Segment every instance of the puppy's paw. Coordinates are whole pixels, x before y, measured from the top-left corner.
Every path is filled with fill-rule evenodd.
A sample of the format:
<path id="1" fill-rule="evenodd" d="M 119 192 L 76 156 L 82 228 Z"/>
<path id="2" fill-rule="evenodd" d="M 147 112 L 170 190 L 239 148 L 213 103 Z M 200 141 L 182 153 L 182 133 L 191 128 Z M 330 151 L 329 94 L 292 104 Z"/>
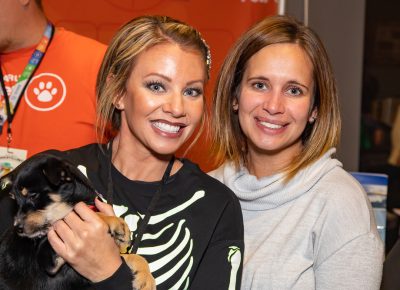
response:
<path id="1" fill-rule="evenodd" d="M 128 226 L 125 221 L 121 218 L 114 216 L 108 216 L 101 213 L 97 214 L 102 218 L 104 222 L 106 222 L 109 228 L 109 231 L 111 235 L 114 239 L 116 244 L 120 247 L 120 253 L 126 253 L 131 241 L 130 236 L 130 230 Z"/>
<path id="2" fill-rule="evenodd" d="M 134 276 L 134 280 L 132 281 L 133 289 L 140 290 L 156 290 L 156 285 L 155 280 L 150 271 L 149 266 L 146 260 L 142 257 L 138 255 L 134 254 L 124 254 L 122 256 L 132 271 Z"/>
<path id="3" fill-rule="evenodd" d="M 130 234 L 130 230 L 128 226 L 122 218 L 117 218 L 116 216 L 114 220 L 113 218 L 113 222 L 109 224 L 109 228 L 110 232 L 116 243 L 120 248 L 120 252 L 125 254 L 127 250 L 130 245 L 131 241 Z"/>

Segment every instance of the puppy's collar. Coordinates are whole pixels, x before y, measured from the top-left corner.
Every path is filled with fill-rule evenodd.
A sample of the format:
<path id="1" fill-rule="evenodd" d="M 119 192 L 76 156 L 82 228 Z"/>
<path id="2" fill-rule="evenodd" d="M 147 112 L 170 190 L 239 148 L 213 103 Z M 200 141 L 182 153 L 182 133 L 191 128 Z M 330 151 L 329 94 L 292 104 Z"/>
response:
<path id="1" fill-rule="evenodd" d="M 94 205 L 88 205 L 89 208 L 94 211 L 97 212 L 99 211 L 98 208 Z"/>

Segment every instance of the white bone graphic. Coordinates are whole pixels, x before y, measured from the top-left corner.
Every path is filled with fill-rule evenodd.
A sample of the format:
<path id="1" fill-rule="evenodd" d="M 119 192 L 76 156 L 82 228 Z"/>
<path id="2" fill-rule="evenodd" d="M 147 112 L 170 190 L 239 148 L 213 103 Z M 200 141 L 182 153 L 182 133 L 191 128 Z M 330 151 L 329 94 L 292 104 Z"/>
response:
<path id="1" fill-rule="evenodd" d="M 228 260 L 231 264 L 232 269 L 231 267 L 230 280 L 228 290 L 235 290 L 236 288 L 236 283 L 237 273 L 240 266 L 241 260 L 241 255 L 240 248 L 235 246 L 233 246 L 229 247 L 230 250 L 228 256 Z"/>

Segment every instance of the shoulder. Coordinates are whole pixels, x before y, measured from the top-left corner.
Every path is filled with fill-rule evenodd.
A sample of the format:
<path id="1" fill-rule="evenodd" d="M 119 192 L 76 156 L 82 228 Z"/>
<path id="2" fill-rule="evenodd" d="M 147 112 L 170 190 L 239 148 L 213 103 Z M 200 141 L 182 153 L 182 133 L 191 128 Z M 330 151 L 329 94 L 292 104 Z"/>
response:
<path id="1" fill-rule="evenodd" d="M 92 58 L 100 57 L 102 58 L 107 48 L 106 45 L 96 40 L 76 33 L 71 31 L 65 30 L 67 29 L 57 27 L 53 39 L 52 44 L 58 49 L 63 49 L 64 51 L 67 49 L 77 53 L 77 55 L 85 55 L 90 54 Z"/>
<path id="2" fill-rule="evenodd" d="M 107 154 L 106 145 L 94 143 L 66 151 L 50 150 L 43 152 L 44 153 L 55 155 L 67 161 L 73 166 L 78 168 L 91 182 L 98 192 L 100 192 L 106 195 L 107 191 L 108 174 L 109 164 L 109 160 Z"/>
<path id="3" fill-rule="evenodd" d="M 212 242 L 229 241 L 243 241 L 243 220 L 241 207 L 237 196 L 225 185 L 201 170 L 197 165 L 187 160 L 184 160 L 184 165 L 187 176 L 185 181 L 188 183 L 192 182 L 206 193 L 201 207 L 207 214 L 209 220 L 213 220 L 216 224 L 212 227 L 216 228 L 213 237 Z M 191 175 L 195 179 L 189 180 L 189 179 Z"/>
<path id="4" fill-rule="evenodd" d="M 77 43 L 71 43 L 74 45 L 78 45 L 82 44 L 91 46 L 92 47 L 96 47 L 100 49 L 106 49 L 107 47 L 108 46 L 94 39 L 72 31 L 70 31 L 62 27 L 57 27 L 54 36 L 60 39 L 67 40 L 73 40 L 79 42 Z"/>
<path id="5" fill-rule="evenodd" d="M 186 159 L 183 160 L 185 171 L 184 175 L 187 178 L 193 178 L 193 182 L 204 189 L 207 193 L 207 198 L 211 199 L 215 202 L 222 202 L 227 203 L 227 202 L 240 207 L 238 199 L 234 193 L 225 185 L 220 181 L 206 173 L 201 170 L 198 165 Z"/>
<path id="6" fill-rule="evenodd" d="M 360 207 L 367 210 L 369 202 L 365 191 L 359 182 L 350 174 L 340 167 L 335 167 L 329 172 L 323 176 L 316 186 L 320 190 L 326 194 L 327 201 L 334 203 L 340 203 L 344 205 Z"/>
<path id="7" fill-rule="evenodd" d="M 340 242 L 348 241 L 360 236 L 371 233 L 378 239 L 378 234 L 371 204 L 361 184 L 347 172 L 341 168 L 339 167 L 333 169 L 328 173 L 322 177 L 320 181 L 315 186 L 315 200 L 319 202 L 322 209 L 321 215 L 317 224 L 323 228 L 328 227 L 332 235 L 331 239 L 334 240 L 344 239 Z"/>
<path id="8" fill-rule="evenodd" d="M 319 265 L 329 257 L 333 257 L 344 249 L 357 247 L 357 241 L 362 241 L 367 244 L 379 249 L 382 245 L 376 226 L 374 214 L 369 200 L 361 184 L 347 172 L 340 167 L 334 167 L 323 175 L 308 193 L 311 198 L 308 209 L 308 213 L 315 217 L 315 222 L 312 227 L 315 241 L 316 265 Z"/>
<path id="9" fill-rule="evenodd" d="M 105 157 L 105 149 L 104 145 L 100 145 L 95 143 L 64 151 L 53 150 L 49 150 L 42 152 L 45 153 L 52 154 L 67 160 L 75 165 L 82 165 L 86 167 L 91 165 L 97 161 L 102 158 L 103 154 Z"/>
<path id="10" fill-rule="evenodd" d="M 218 181 L 223 182 L 223 179 L 224 169 L 226 165 L 227 164 L 222 164 L 222 165 L 215 169 L 207 173 L 207 174 L 215 179 L 220 180 Z"/>

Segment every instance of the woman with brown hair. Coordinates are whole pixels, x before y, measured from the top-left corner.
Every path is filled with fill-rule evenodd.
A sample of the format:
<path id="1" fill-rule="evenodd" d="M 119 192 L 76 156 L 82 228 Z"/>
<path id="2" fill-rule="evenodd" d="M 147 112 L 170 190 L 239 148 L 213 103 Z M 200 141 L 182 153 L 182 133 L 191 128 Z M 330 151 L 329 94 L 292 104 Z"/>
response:
<path id="1" fill-rule="evenodd" d="M 210 174 L 231 188 L 239 198 L 243 212 L 246 248 L 242 284 L 243 289 L 379 289 L 383 257 L 383 245 L 378 235 L 370 204 L 360 184 L 342 169 L 342 164 L 333 157 L 339 139 L 341 123 L 336 85 L 331 66 L 322 42 L 312 30 L 291 18 L 284 16 L 275 16 L 264 19 L 252 27 L 240 37 L 226 58 L 219 75 L 213 101 L 213 144 L 220 167 Z"/>

